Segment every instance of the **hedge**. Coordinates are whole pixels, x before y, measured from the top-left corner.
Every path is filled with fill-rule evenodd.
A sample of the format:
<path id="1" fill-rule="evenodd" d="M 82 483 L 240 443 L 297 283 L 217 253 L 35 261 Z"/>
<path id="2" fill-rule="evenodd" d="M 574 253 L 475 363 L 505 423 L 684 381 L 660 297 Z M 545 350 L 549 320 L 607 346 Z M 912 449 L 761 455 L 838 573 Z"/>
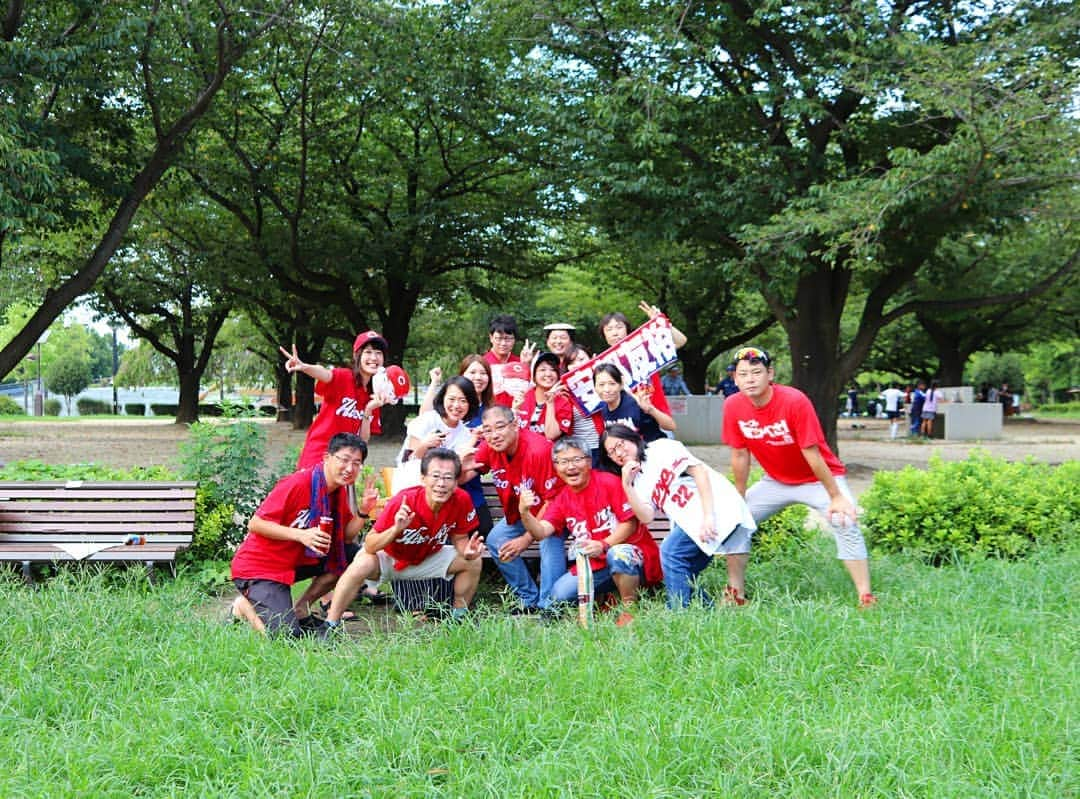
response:
<path id="1" fill-rule="evenodd" d="M 911 554 L 930 563 L 941 564 L 960 556 L 1017 558 L 1030 554 L 1038 545 L 1064 542 L 1075 535 L 1080 517 L 1080 461 L 1069 461 L 1057 467 L 1031 461 L 1007 462 L 977 450 L 962 462 L 945 463 L 937 456 L 932 457 L 925 471 L 910 466 L 898 472 L 877 471 L 870 489 L 862 497 L 864 531 L 868 542 L 879 551 Z"/>

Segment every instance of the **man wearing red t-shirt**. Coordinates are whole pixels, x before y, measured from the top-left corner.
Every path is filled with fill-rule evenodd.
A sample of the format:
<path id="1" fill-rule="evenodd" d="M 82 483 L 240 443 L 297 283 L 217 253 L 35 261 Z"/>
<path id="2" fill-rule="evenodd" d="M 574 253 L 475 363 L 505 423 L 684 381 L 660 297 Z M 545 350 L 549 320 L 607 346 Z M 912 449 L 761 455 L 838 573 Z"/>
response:
<path id="1" fill-rule="evenodd" d="M 367 451 L 364 442 L 356 434 L 342 433 L 331 438 L 322 463 L 312 468 L 301 470 L 279 481 L 259 506 L 249 523 L 249 532 L 235 553 L 231 565 L 231 576 L 241 596 L 234 605 L 234 614 L 245 619 L 258 630 L 271 632 L 284 631 L 295 636 L 318 630 L 309 612 L 309 603 L 329 591 L 346 567 L 345 546 L 358 536 L 367 514 L 353 515 L 347 490 L 359 477 Z M 295 581 L 313 578 L 310 586 L 294 605 L 290 587 Z M 331 533 L 320 529 L 320 517 L 331 518 Z"/>
<path id="2" fill-rule="evenodd" d="M 828 447 L 820 423 L 808 398 L 798 389 L 773 383 L 774 372 L 770 355 L 760 348 L 745 347 L 736 352 L 734 378 L 740 390 L 725 400 L 723 418 L 723 441 L 732 448 L 731 461 L 735 487 L 744 495 L 751 513 L 758 524 L 790 504 L 803 503 L 824 515 L 837 543 L 837 557 L 843 561 L 857 590 L 861 608 L 877 603 L 871 591 L 866 546 L 857 523 L 857 508 L 846 482 L 844 466 Z M 739 604 L 745 601 L 743 582 L 747 555 L 732 556 L 737 566 L 736 572 L 731 574 L 732 600 Z M 765 477 L 747 490 L 751 453 L 765 471 Z"/>
<path id="3" fill-rule="evenodd" d="M 521 521 L 519 510 L 519 497 L 524 488 L 531 491 L 536 505 L 541 506 L 553 498 L 563 485 L 555 473 L 551 458 L 551 442 L 536 433 L 518 428 L 513 410 L 504 406 L 496 405 L 484 411 L 481 430 L 485 439 L 474 452 L 466 455 L 464 481 L 478 474 L 490 473 L 504 511 L 504 518 L 493 527 L 487 537 L 487 546 L 500 571 L 523 605 L 516 613 L 534 613 L 550 604 L 551 588 L 559 577 L 566 572 L 566 552 L 560 540 L 541 542 L 540 584 L 538 588 L 520 554 L 534 542 Z"/>
<path id="4" fill-rule="evenodd" d="M 326 620 L 329 628 L 337 627 L 343 614 L 366 579 L 394 582 L 440 578 L 454 581 L 453 619 L 464 618 L 475 594 L 481 572 L 483 543 L 479 536 L 477 514 L 469 495 L 457 486 L 461 471 L 461 460 L 453 450 L 437 447 L 427 451 L 421 461 L 421 484 L 399 492 L 389 501 L 364 540 L 362 549 L 339 580 Z"/>
<path id="5" fill-rule="evenodd" d="M 599 593 L 617 590 L 625 608 L 634 604 L 640 585 L 658 584 L 662 579 L 659 550 L 647 526 L 641 523 L 634 514 L 619 477 L 609 473 L 591 470 L 591 454 L 585 444 L 572 437 L 565 437 L 554 443 L 552 456 L 556 471 L 566 486 L 545 508 L 540 517 L 533 515 L 532 508 L 535 498 L 528 489 L 521 491 L 519 508 L 524 527 L 534 539 L 541 541 L 555 539 L 562 544 L 564 532 L 573 538 L 577 550 L 588 556 L 594 575 L 595 590 Z M 551 596 L 552 602 L 569 602 L 577 596 L 576 566 L 554 583 Z M 619 627 L 630 623 L 634 618 L 625 609 L 615 622 Z"/>

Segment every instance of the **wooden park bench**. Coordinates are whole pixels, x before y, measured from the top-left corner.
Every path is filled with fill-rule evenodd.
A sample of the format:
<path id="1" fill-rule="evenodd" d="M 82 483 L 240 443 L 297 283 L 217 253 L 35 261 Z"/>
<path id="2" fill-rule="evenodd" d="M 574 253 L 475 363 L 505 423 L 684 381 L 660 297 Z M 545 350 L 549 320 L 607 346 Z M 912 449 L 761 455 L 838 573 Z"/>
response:
<path id="1" fill-rule="evenodd" d="M 33 585 L 32 564 L 46 562 L 143 562 L 152 581 L 154 564 L 167 563 L 174 572 L 176 555 L 191 544 L 194 531 L 196 482 L 140 482 L 42 481 L 38 482 L 0 482 L 0 561 L 21 563 L 23 576 Z"/>

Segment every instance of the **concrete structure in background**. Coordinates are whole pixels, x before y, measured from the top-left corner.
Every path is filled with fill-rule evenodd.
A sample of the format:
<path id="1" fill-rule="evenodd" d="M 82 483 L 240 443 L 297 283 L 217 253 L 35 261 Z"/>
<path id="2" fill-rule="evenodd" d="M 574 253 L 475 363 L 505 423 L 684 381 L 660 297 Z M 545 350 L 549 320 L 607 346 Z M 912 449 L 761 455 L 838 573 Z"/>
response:
<path id="1" fill-rule="evenodd" d="M 986 440 L 1002 438 L 1003 420 L 1002 407 L 1000 403 L 972 403 L 958 402 L 939 405 L 934 427 L 934 436 L 950 440 Z"/>
<path id="2" fill-rule="evenodd" d="M 697 444 L 716 445 L 720 443 L 724 397 L 715 395 L 668 396 L 672 417 L 676 423 L 675 437 L 684 444 L 690 445 Z"/>

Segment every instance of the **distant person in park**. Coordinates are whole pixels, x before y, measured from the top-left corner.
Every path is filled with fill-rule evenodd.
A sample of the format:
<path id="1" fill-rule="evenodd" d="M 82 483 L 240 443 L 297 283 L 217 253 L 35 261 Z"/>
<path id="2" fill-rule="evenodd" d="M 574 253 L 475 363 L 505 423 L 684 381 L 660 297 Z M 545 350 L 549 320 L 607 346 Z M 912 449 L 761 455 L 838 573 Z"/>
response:
<path id="1" fill-rule="evenodd" d="M 532 359 L 535 350 L 526 338 L 520 356 L 512 352 L 518 337 L 518 329 L 516 319 L 510 314 L 500 314 L 492 318 L 489 324 L 489 333 L 490 349 L 483 355 L 490 365 L 495 365 L 523 361 L 527 363 Z"/>
<path id="2" fill-rule="evenodd" d="M 690 395 L 691 393 L 682 375 L 681 367 L 676 363 L 671 366 L 661 377 L 661 384 L 665 395 L 670 396 Z"/>
<path id="3" fill-rule="evenodd" d="M 666 436 L 663 431 L 674 431 L 677 425 L 669 414 L 660 410 L 653 402 L 654 396 L 651 385 L 639 384 L 633 395 L 625 389 L 621 370 L 612 363 L 602 363 L 593 370 L 593 384 L 596 392 L 603 403 L 600 407 L 600 415 L 604 428 L 617 424 L 623 424 L 640 433 L 647 443 Z"/>
<path id="4" fill-rule="evenodd" d="M 934 380 L 930 385 L 925 394 L 923 406 L 920 416 L 921 421 L 920 426 L 922 436 L 927 439 L 931 438 L 933 431 L 933 426 L 939 404 L 945 400 L 945 394 L 940 390 L 938 381 Z"/>
<path id="5" fill-rule="evenodd" d="M 1007 382 L 1003 382 L 998 392 L 997 400 L 1003 407 L 1003 416 L 1008 417 L 1014 413 L 1014 396 Z"/>
<path id="6" fill-rule="evenodd" d="M 522 604 L 513 613 L 532 614 L 550 605 L 552 585 L 566 570 L 566 554 L 560 540 L 540 542 L 540 583 L 538 587 L 521 555 L 533 542 L 522 523 L 519 508 L 519 498 L 522 490 L 529 489 L 539 510 L 564 487 L 556 473 L 551 458 L 551 442 L 543 436 L 518 426 L 514 412 L 505 406 L 497 405 L 484 411 L 482 429 L 483 440 L 474 452 L 463 456 L 463 481 L 484 473 L 490 474 L 504 512 L 504 518 L 495 525 L 487 538 L 488 549 L 500 572 Z"/>
<path id="7" fill-rule="evenodd" d="M 348 490 L 359 478 L 367 453 L 366 443 L 356 433 L 339 433 L 331 438 L 321 464 L 301 470 L 279 481 L 260 505 L 249 522 L 247 535 L 231 561 L 231 577 L 240 594 L 233 606 L 233 615 L 245 620 L 259 631 L 282 633 L 297 637 L 318 631 L 322 623 L 310 615 L 310 604 L 331 589 L 348 566 L 348 546 L 355 542 L 377 497 L 373 487 L 365 495 L 360 511 L 354 513 Z M 311 578 L 312 582 L 302 596 L 294 602 L 290 588 L 295 582 Z M 331 519 L 329 532 L 319 529 L 322 517 Z"/>
<path id="8" fill-rule="evenodd" d="M 641 587 L 660 583 L 662 574 L 657 546 L 647 526 L 636 517 L 623 489 L 620 478 L 606 472 L 592 470 L 591 458 L 584 444 L 570 436 L 554 442 L 552 454 L 555 469 L 566 487 L 555 496 L 537 516 L 532 512 L 537 500 L 530 488 L 523 489 L 519 497 L 519 508 L 523 525 L 532 538 L 542 542 L 554 540 L 562 550 L 565 541 L 564 534 L 572 540 L 576 549 L 589 557 L 597 596 L 613 591 L 618 593 L 623 606 L 615 625 L 624 626 L 634 621 L 631 612 Z M 576 564 L 553 584 L 551 595 L 552 603 L 568 603 L 577 597 Z"/>
<path id="9" fill-rule="evenodd" d="M 890 422 L 890 438 L 895 439 L 898 434 L 901 423 L 903 398 L 904 394 L 898 382 L 893 382 L 890 387 L 884 390 L 881 395 L 884 406 L 885 414 Z"/>
<path id="10" fill-rule="evenodd" d="M 926 397 L 925 393 L 926 385 L 925 381 L 920 380 L 915 387 L 910 393 L 910 408 L 909 412 L 910 424 L 909 434 L 913 436 L 918 435 L 921 428 L 921 416 Z"/>
<path id="11" fill-rule="evenodd" d="M 396 583 L 403 581 L 437 579 L 453 580 L 453 606 L 450 617 L 460 619 L 466 616 L 475 594 L 481 573 L 483 542 L 479 535 L 476 511 L 466 492 L 457 487 L 462 466 L 458 455 L 450 449 L 435 447 L 426 451 L 421 461 L 422 484 L 401 490 L 390 499 L 364 540 L 363 545 L 338 582 L 333 601 L 326 617 L 327 633 L 339 626 L 342 615 L 365 580 Z"/>
<path id="12" fill-rule="evenodd" d="M 614 425 L 603 432 L 601 447 L 603 467 L 620 477 L 627 497 L 638 519 L 648 525 L 659 512 L 671 519 L 671 531 L 659 548 L 668 607 L 685 608 L 696 594 L 705 605 L 712 605 L 711 597 L 697 584 L 698 577 L 719 553 L 728 557 L 728 582 L 723 591 L 723 600 L 735 604 L 745 604 L 744 563 L 733 562 L 733 556 L 746 557 L 756 525 L 744 500 L 729 481 L 696 458 L 679 442 L 665 437 L 646 445 L 639 435 L 624 425 Z"/>
<path id="13" fill-rule="evenodd" d="M 723 441 L 732 448 L 731 464 L 735 487 L 744 496 L 755 521 L 759 524 L 790 504 L 808 505 L 824 517 L 836 541 L 838 558 L 842 560 L 854 584 L 860 607 L 869 607 L 877 601 L 871 590 L 867 551 L 858 523 L 856 504 L 846 482 L 844 466 L 829 448 L 819 420 L 809 399 L 799 389 L 774 383 L 773 360 L 764 349 L 746 346 L 734 353 L 735 377 L 741 391 L 724 402 Z M 765 477 L 747 489 L 751 454 L 765 472 Z M 746 556 L 734 555 L 729 558 L 729 572 L 745 570 Z"/>
<path id="14" fill-rule="evenodd" d="M 846 406 L 845 404 L 846 415 L 850 418 L 858 416 L 858 385 L 852 384 L 847 391 Z"/>
<path id="15" fill-rule="evenodd" d="M 721 393 L 725 398 L 737 393 L 739 389 L 733 377 L 734 371 L 734 367 L 729 363 L 725 369 L 725 376 L 720 382 L 717 387 L 717 393 Z"/>
<path id="16" fill-rule="evenodd" d="M 329 368 L 316 364 L 306 364 L 299 357 L 294 344 L 291 353 L 283 347 L 279 348 L 286 359 L 285 366 L 287 373 L 300 372 L 316 380 L 316 393 L 322 396 L 323 402 L 308 431 L 297 466 L 299 470 L 322 462 L 328 442 L 333 435 L 344 432 L 358 434 L 366 443 L 372 434 L 381 434 L 380 408 L 394 398 L 374 393 L 372 382 L 375 375 L 384 365 L 388 344 L 381 335 L 371 330 L 358 334 L 353 344 L 353 361 L 351 369 L 337 367 Z"/>

